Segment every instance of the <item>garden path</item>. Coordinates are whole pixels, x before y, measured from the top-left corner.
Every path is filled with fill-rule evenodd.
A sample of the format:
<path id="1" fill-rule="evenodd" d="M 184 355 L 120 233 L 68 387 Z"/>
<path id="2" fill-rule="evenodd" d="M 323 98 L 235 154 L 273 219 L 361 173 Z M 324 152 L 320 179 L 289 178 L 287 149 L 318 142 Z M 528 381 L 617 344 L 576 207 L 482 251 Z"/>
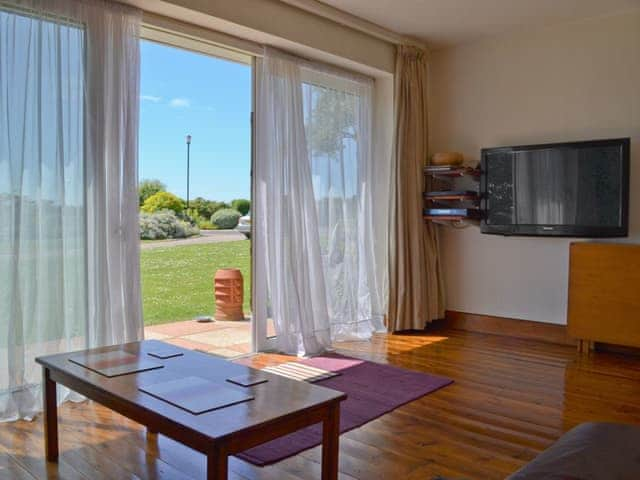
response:
<path id="1" fill-rule="evenodd" d="M 145 241 L 141 242 L 141 249 L 163 248 L 177 246 L 199 244 L 244 240 L 245 236 L 241 233 L 234 230 L 202 230 L 200 236 L 182 239 L 173 239 L 149 241 Z"/>

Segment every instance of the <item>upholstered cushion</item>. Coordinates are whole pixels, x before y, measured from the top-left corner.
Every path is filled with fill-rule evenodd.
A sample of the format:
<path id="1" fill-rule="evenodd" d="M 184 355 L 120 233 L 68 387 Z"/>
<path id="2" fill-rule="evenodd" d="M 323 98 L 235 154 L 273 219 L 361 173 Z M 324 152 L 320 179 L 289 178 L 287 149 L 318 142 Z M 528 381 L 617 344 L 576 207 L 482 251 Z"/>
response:
<path id="1" fill-rule="evenodd" d="M 609 423 L 584 423 L 574 428 L 565 434 L 555 443 L 531 462 L 509 477 L 509 480 L 640 480 L 640 426 Z"/>

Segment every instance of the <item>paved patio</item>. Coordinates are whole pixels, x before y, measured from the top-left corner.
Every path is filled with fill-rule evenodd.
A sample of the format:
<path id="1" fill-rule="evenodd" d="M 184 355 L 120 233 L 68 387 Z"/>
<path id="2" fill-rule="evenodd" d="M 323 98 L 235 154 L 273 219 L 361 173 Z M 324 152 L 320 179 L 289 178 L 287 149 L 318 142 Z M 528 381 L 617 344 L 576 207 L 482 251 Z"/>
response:
<path id="1" fill-rule="evenodd" d="M 251 352 L 251 320 L 247 318 L 243 321 L 216 321 L 205 323 L 201 323 L 194 320 L 181 321 L 145 327 L 145 339 L 152 339 L 161 340 L 185 348 L 207 352 L 227 358 L 237 357 Z M 275 336 L 273 322 L 269 318 L 267 330 L 269 336 Z"/>
<path id="2" fill-rule="evenodd" d="M 202 351 L 228 358 L 236 357 L 251 352 L 251 324 L 248 319 L 243 321 L 215 321 L 207 323 L 201 323 L 194 320 L 189 320 L 150 326 L 145 327 L 145 338 L 161 340 L 185 348 Z"/>

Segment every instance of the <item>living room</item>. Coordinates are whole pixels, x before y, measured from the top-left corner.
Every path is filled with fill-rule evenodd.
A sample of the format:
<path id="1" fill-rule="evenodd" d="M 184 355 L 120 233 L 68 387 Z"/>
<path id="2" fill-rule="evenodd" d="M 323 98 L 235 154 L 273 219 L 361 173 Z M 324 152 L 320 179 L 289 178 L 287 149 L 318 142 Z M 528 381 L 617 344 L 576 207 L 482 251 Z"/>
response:
<path id="1" fill-rule="evenodd" d="M 0 2 L 0 424 L 0 478 L 281 479 L 559 479 L 639 479 L 640 310 L 640 176 L 640 4 L 637 0 L 483 1 L 241 0 L 199 1 L 11 0 Z M 250 347 L 236 358 L 144 336 L 138 219 L 138 146 L 140 101 L 140 40 L 252 66 L 251 194 Z"/>

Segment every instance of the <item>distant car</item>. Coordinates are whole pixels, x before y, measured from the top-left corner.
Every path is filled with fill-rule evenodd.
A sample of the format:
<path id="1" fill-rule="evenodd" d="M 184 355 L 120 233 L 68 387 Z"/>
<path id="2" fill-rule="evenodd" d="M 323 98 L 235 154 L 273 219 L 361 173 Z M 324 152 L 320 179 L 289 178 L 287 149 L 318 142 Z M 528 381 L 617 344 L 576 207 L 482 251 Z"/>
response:
<path id="1" fill-rule="evenodd" d="M 251 217 L 250 213 L 246 215 L 241 217 L 240 218 L 238 224 L 235 230 L 241 233 L 248 239 L 252 238 L 251 237 Z"/>

